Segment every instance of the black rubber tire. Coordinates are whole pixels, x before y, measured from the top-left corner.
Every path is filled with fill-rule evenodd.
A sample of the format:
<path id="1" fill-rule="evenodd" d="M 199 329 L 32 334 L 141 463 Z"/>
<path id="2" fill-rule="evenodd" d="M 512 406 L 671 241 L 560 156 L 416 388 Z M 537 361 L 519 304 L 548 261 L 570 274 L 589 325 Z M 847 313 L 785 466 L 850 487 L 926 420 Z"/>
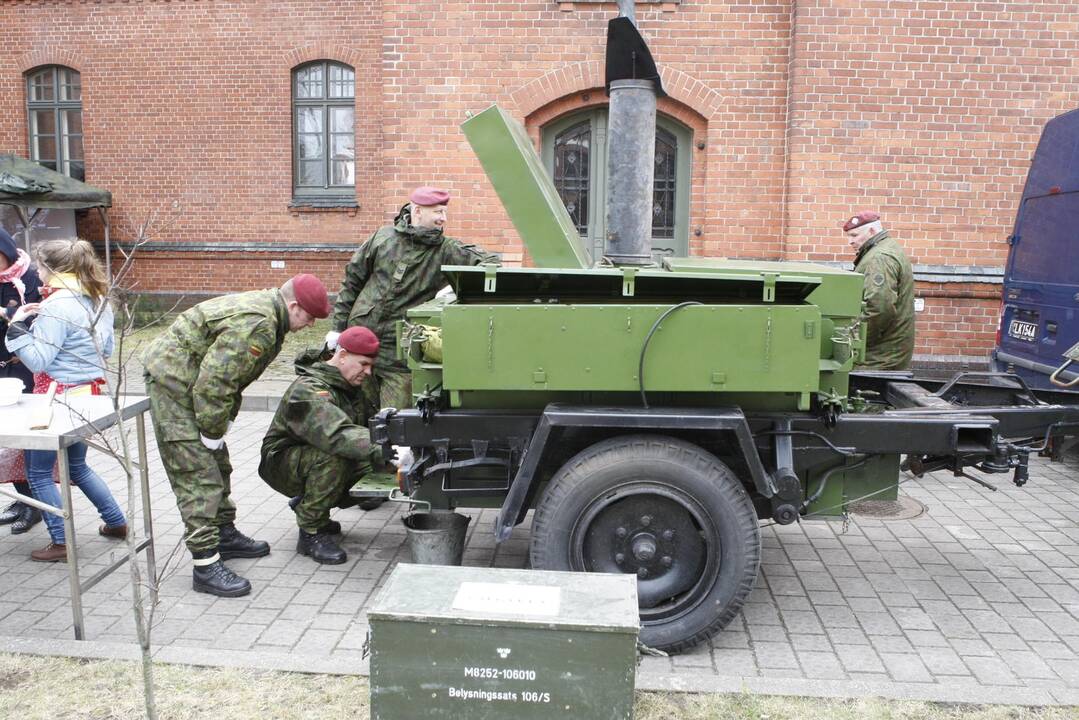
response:
<path id="1" fill-rule="evenodd" d="M 673 566 L 681 568 L 680 583 L 686 583 L 685 567 L 691 568 L 693 587 L 645 608 L 643 595 L 640 641 L 650 647 L 674 653 L 686 650 L 712 637 L 736 617 L 755 584 L 760 561 L 760 534 L 756 512 L 744 487 L 734 473 L 712 454 L 686 441 L 658 435 L 633 435 L 607 439 L 580 452 L 557 471 L 536 508 L 532 524 L 530 554 L 533 569 L 612 572 L 606 565 L 611 543 L 626 543 L 622 513 L 627 510 L 631 522 L 637 507 L 665 508 L 659 518 L 665 522 L 692 520 L 699 537 L 670 534 L 684 540 L 681 550 L 673 542 L 665 547 L 673 550 Z M 635 555 L 628 562 L 638 566 L 634 573 L 653 558 Z M 623 551 L 619 565 L 625 573 L 626 556 Z M 619 527 L 610 534 L 611 520 Z M 682 585 L 661 588 L 668 592 Z"/>

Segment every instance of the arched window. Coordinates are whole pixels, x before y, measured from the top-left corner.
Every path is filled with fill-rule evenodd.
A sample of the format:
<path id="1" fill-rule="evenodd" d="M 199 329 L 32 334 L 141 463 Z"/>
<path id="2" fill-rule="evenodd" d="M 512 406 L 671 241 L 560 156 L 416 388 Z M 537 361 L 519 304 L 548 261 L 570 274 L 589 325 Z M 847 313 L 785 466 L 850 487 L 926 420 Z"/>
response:
<path id="1" fill-rule="evenodd" d="M 72 69 L 61 66 L 47 66 L 35 69 L 27 73 L 27 105 L 29 124 L 30 158 L 46 167 L 82 181 L 85 177 L 80 73 Z"/>
<path id="2" fill-rule="evenodd" d="M 353 69 L 343 64 L 327 61 L 319 61 L 301 66 L 293 71 L 293 175 L 294 197 L 308 200 L 320 198 L 355 201 L 355 78 Z"/>
<path id="3" fill-rule="evenodd" d="M 557 190 L 593 258 L 602 257 L 606 230 L 607 108 L 596 108 L 558 120 L 544 127 L 542 135 L 543 159 Z M 656 255 L 687 256 L 688 252 L 689 165 L 692 134 L 688 128 L 665 116 L 657 115 L 652 225 L 653 251 Z"/>

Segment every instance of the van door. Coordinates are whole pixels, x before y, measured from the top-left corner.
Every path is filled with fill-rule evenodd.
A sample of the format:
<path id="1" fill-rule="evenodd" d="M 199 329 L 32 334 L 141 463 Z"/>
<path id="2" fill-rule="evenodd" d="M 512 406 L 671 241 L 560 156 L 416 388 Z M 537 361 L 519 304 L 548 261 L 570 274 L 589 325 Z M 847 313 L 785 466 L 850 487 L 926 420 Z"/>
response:
<path id="1" fill-rule="evenodd" d="M 996 355 L 998 364 L 1010 362 L 1015 370 L 1026 369 L 1032 373 L 1019 372 L 1039 387 L 1050 387 L 1046 376 L 1063 362 L 1063 354 L 1079 340 L 1079 191 L 1057 192 L 1026 198 L 1023 202 L 1021 227 L 1011 239 L 1012 246 L 1006 271 L 999 347 Z"/>
<path id="2" fill-rule="evenodd" d="M 1028 172 L 1010 243 L 1011 247 L 1005 270 L 1001 318 L 992 364 L 995 370 L 1016 372 L 1035 388 L 1052 389 L 1048 376 L 1064 362 L 1063 354 L 1079 340 L 1079 110 L 1072 110 L 1049 120 L 1045 125 Z"/>

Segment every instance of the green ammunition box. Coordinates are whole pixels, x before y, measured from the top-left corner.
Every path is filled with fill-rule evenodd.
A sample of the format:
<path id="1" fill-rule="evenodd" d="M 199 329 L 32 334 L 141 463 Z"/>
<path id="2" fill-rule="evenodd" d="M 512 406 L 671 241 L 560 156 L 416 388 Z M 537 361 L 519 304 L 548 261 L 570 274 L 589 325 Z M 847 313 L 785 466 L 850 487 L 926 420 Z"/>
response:
<path id="1" fill-rule="evenodd" d="M 608 720 L 631 718 L 639 620 L 635 576 L 624 575 L 399 564 L 367 614 L 371 628 L 371 717 L 375 720 L 421 720 L 425 718 L 514 719 L 565 717 Z"/>

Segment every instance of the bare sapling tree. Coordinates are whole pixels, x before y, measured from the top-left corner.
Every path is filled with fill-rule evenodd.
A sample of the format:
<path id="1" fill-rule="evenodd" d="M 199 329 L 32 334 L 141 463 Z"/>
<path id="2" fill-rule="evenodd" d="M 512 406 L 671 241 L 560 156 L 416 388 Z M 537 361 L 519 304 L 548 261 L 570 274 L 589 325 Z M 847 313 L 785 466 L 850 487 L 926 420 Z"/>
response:
<path id="1" fill-rule="evenodd" d="M 153 539 L 139 536 L 135 523 L 139 500 L 141 479 L 139 462 L 146 463 L 146 457 L 139 457 L 131 437 L 131 418 L 125 419 L 123 414 L 128 366 L 138 348 L 128 349 L 128 340 L 139 332 L 136 328 L 136 300 L 131 300 L 138 286 L 129 279 L 138 250 L 178 218 L 178 205 L 174 204 L 169 217 L 159 222 L 157 213 L 151 211 L 143 221 L 129 230 L 134 241 L 118 248 L 123 258 L 120 268 L 110 276 L 108 292 L 87 314 L 87 323 L 97 356 L 98 367 L 105 382 L 105 392 L 111 403 L 112 414 L 101 427 L 94 426 L 95 448 L 118 462 L 126 480 L 127 496 L 125 519 L 127 526 L 126 546 L 136 637 L 140 648 L 141 670 L 146 718 L 157 720 L 151 647 L 151 640 L 160 583 L 177 570 L 184 546 L 182 538 L 161 557 L 155 559 L 155 572 L 149 562 L 145 571 L 138 561 L 139 551 Z M 112 366 L 96 330 L 100 323 L 109 321 L 108 308 L 113 310 L 116 326 Z M 142 327 L 150 327 L 159 323 L 173 312 L 180 300 L 172 307 L 159 313 Z M 77 406 L 67 405 L 73 415 L 82 415 Z M 84 423 L 91 420 L 83 416 Z"/>

